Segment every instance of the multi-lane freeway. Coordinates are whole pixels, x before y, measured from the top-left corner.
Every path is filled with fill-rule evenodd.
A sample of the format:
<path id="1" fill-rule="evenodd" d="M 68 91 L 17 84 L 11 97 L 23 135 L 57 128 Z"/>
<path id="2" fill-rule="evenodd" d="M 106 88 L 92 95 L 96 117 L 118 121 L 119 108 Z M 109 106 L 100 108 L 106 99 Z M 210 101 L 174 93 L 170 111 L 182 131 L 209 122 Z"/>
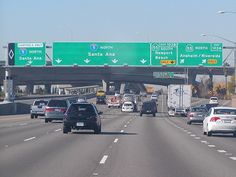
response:
<path id="1" fill-rule="evenodd" d="M 62 126 L 61 122 L 53 122 L 45 125 L 43 117 L 38 119 L 30 119 L 30 115 L 0 116 L 0 176 L 5 177 L 106 177 L 236 177 L 236 139 L 230 135 L 220 135 L 209 137 L 202 134 L 202 124 L 187 125 L 185 118 L 179 117 L 168 117 L 166 113 L 159 112 L 156 117 L 145 115 L 140 118 L 139 113 L 124 113 L 117 109 L 109 109 L 104 105 L 98 105 L 98 109 L 104 112 L 102 122 L 102 133 L 97 135 L 90 131 L 85 130 L 66 134 L 62 134 Z"/>

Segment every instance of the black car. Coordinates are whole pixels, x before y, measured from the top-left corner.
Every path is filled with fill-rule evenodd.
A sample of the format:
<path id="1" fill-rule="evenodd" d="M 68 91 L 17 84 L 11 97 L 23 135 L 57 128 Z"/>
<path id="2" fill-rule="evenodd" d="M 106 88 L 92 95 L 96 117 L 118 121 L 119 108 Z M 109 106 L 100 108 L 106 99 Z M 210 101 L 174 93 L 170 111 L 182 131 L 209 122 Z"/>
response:
<path id="1" fill-rule="evenodd" d="M 67 110 L 64 116 L 63 123 L 63 133 L 66 133 L 71 132 L 72 129 L 78 129 L 76 130 L 84 129 L 95 130 L 93 131 L 97 134 L 101 133 L 101 119 L 100 115 L 103 113 L 97 110 L 96 106 L 91 103 L 88 103 L 84 102 L 82 103 L 72 103 Z"/>
<path id="2" fill-rule="evenodd" d="M 207 111 L 211 109 L 212 107 L 216 107 L 220 104 L 216 103 L 209 103 L 205 104 L 199 106 L 201 107 L 205 107 L 203 108 L 207 109 Z"/>
<path id="3" fill-rule="evenodd" d="M 157 110 L 157 105 L 155 101 L 146 101 L 148 102 L 144 102 L 142 105 L 140 112 L 140 116 L 142 116 L 142 114 L 152 114 L 154 118 L 156 116 Z"/>
<path id="4" fill-rule="evenodd" d="M 106 104 L 106 96 L 97 96 L 96 99 L 96 104 Z"/>

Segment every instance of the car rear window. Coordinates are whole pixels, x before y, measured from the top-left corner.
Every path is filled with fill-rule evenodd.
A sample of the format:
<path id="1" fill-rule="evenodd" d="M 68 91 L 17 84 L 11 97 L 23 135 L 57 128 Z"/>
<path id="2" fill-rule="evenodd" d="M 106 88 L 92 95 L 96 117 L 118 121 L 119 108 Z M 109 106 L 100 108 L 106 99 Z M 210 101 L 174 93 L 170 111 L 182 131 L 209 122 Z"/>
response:
<path id="1" fill-rule="evenodd" d="M 92 116 L 96 115 L 96 112 L 94 108 L 91 104 L 72 104 L 69 108 L 67 112 L 68 115 L 71 116 Z"/>
<path id="2" fill-rule="evenodd" d="M 34 105 L 45 105 L 49 102 L 45 101 L 41 100 L 43 101 L 35 101 Z"/>
<path id="3" fill-rule="evenodd" d="M 190 111 L 195 112 L 206 112 L 208 111 L 204 108 L 192 108 L 192 110 Z"/>
<path id="4" fill-rule="evenodd" d="M 65 100 L 50 100 L 47 106 L 52 107 L 67 107 L 67 104 Z"/>
<path id="5" fill-rule="evenodd" d="M 214 114 L 225 114 L 232 115 L 236 115 L 236 110 L 232 109 L 215 109 L 214 112 Z"/>
<path id="6" fill-rule="evenodd" d="M 145 109 L 149 109 L 154 107 L 154 104 L 150 103 L 144 103 L 142 107 Z"/>

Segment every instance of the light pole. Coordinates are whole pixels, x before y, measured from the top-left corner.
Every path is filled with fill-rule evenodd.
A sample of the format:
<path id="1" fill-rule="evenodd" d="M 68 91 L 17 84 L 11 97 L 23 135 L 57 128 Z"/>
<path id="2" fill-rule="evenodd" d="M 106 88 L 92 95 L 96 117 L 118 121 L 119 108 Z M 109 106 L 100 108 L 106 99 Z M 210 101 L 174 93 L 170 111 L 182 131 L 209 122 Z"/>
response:
<path id="1" fill-rule="evenodd" d="M 225 49 L 233 49 L 234 51 L 234 74 L 235 78 L 234 89 L 234 94 L 236 94 L 236 42 L 233 41 L 217 35 L 209 34 L 202 34 L 200 35 L 204 37 L 208 36 L 218 38 L 233 44 L 235 46 L 231 47 L 222 47 Z"/>

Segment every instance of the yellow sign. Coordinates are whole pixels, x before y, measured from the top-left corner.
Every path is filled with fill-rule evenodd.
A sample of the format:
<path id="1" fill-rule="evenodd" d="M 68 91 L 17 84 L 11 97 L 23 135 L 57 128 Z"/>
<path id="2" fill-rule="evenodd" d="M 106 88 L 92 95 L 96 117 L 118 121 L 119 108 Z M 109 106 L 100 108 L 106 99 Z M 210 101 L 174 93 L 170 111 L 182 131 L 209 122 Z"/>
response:
<path id="1" fill-rule="evenodd" d="M 174 60 L 160 60 L 160 64 L 176 64 L 176 61 Z"/>
<path id="2" fill-rule="evenodd" d="M 208 59 L 208 64 L 217 64 L 217 60 L 215 59 Z"/>

